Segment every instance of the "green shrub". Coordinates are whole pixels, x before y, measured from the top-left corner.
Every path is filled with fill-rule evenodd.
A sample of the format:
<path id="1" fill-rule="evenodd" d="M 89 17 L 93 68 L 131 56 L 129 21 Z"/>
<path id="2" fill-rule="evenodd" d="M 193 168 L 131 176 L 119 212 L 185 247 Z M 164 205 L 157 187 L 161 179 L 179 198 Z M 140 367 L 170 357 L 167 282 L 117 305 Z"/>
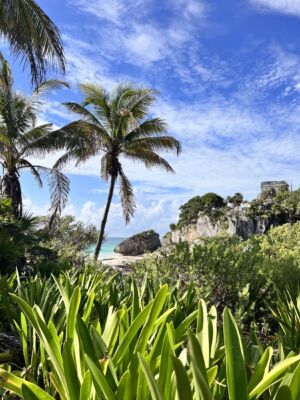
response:
<path id="1" fill-rule="evenodd" d="M 179 217 L 178 228 L 184 226 L 190 223 L 196 222 L 200 211 L 207 213 L 208 215 L 213 214 L 214 209 L 222 209 L 225 205 L 224 199 L 220 196 L 214 193 L 209 192 L 202 196 L 197 196 L 192 198 L 186 203 L 180 207 L 180 213 Z"/>
<path id="2" fill-rule="evenodd" d="M 300 222 L 293 224 L 287 224 L 280 227 L 273 228 L 265 235 L 256 235 L 245 241 L 237 237 L 224 235 L 212 238 L 202 238 L 200 244 L 191 246 L 184 242 L 171 247 L 166 254 L 162 254 L 158 257 L 143 260 L 135 264 L 136 277 L 141 280 L 146 272 L 157 286 L 163 283 L 177 284 L 184 288 L 193 282 L 200 296 L 207 299 L 221 310 L 226 306 L 231 308 L 237 317 L 248 326 L 254 318 L 260 323 L 271 316 L 265 304 L 266 300 L 274 301 L 275 287 L 282 291 L 288 286 L 293 293 L 297 293 L 300 283 Z"/>
<path id="3" fill-rule="evenodd" d="M 174 287 L 161 286 L 155 294 L 147 289 L 151 283 L 146 281 L 140 286 L 130 277 L 111 276 L 108 271 L 86 270 L 62 275 L 56 280 L 42 278 L 42 282 L 28 282 L 27 291 L 10 296 L 19 315 L 15 323 L 20 336 L 24 355 L 24 368 L 9 361 L 0 365 L 0 394 L 15 394 L 24 400 L 85 399 L 95 400 L 102 399 L 177 399 L 233 400 L 266 398 L 273 400 L 280 398 L 280 393 L 288 393 L 289 399 L 298 400 L 300 355 L 290 354 L 286 357 L 269 347 L 265 348 L 255 337 L 242 336 L 236 322 L 227 307 L 220 316 L 215 306 L 208 306 L 204 300 L 196 301 L 192 286 L 183 292 Z M 42 289 L 43 283 L 47 285 L 48 297 Z M 35 294 L 34 305 L 30 294 Z"/>
<path id="4" fill-rule="evenodd" d="M 242 194 L 238 192 L 232 196 L 228 196 L 226 200 L 227 202 L 232 204 L 234 206 L 239 206 L 243 203 L 244 199 Z"/>

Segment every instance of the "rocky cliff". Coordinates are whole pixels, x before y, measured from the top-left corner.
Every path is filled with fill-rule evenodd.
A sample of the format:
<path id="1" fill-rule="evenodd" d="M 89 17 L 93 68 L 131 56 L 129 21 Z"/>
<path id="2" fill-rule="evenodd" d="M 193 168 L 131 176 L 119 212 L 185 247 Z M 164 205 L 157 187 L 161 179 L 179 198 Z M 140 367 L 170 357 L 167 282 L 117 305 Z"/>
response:
<path id="1" fill-rule="evenodd" d="M 175 229 L 167 234 L 164 240 L 164 244 L 173 244 L 178 243 L 181 241 L 185 241 L 192 242 L 202 237 L 213 237 L 223 233 L 226 233 L 230 235 L 237 235 L 244 239 L 248 238 L 254 234 L 263 234 L 272 226 L 278 226 L 283 224 L 289 222 L 287 218 L 277 217 L 274 216 L 270 217 L 264 217 L 258 216 L 250 217 L 242 210 L 235 210 L 235 213 L 231 212 L 220 221 L 214 221 L 207 215 L 200 212 L 197 220 L 193 223 L 191 223 L 178 229 Z"/>
<path id="2" fill-rule="evenodd" d="M 294 222 L 300 220 L 300 189 L 294 191 L 290 191 L 279 182 L 284 187 L 281 189 L 276 187 L 271 190 L 265 188 L 257 198 L 250 202 L 244 201 L 242 195 L 238 193 L 231 197 L 224 199 L 213 193 L 208 193 L 203 196 L 196 196 L 183 205 L 180 209 L 179 220 L 177 224 L 170 224 L 171 230 L 164 238 L 163 243 L 165 245 L 178 243 L 182 241 L 192 242 L 202 237 L 213 237 L 222 233 L 226 233 L 230 235 L 237 235 L 244 239 L 248 238 L 254 234 L 263 234 L 270 229 L 271 226 L 278 226 L 290 222 Z M 269 186 L 273 182 L 267 182 Z"/>
<path id="3" fill-rule="evenodd" d="M 123 255 L 141 255 L 148 252 L 152 252 L 158 249 L 162 245 L 159 238 L 159 234 L 152 230 L 148 230 L 138 234 L 131 237 L 120 243 L 114 250 L 114 251 Z"/>

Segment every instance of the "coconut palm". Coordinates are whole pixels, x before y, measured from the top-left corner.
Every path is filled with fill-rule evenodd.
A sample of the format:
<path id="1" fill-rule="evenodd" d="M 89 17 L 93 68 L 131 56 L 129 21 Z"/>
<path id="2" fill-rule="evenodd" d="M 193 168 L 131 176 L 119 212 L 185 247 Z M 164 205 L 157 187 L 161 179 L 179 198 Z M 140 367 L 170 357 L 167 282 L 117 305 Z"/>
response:
<path id="1" fill-rule="evenodd" d="M 41 96 L 49 89 L 53 89 L 63 86 L 67 86 L 64 82 L 53 80 L 43 82 L 30 96 L 26 96 L 18 92 L 14 91 L 12 74 L 8 64 L 3 58 L 0 58 L 0 164 L 3 169 L 3 174 L 0 180 L 0 188 L 3 195 L 8 198 L 11 198 L 15 217 L 20 218 L 22 215 L 22 194 L 20 182 L 20 174 L 23 170 L 27 170 L 31 172 L 39 185 L 42 186 L 42 179 L 41 174 L 46 174 L 48 178 L 51 192 L 51 209 L 53 217 L 61 210 L 66 200 L 69 187 L 68 180 L 60 171 L 32 163 L 31 158 L 35 155 L 44 155 L 51 150 L 42 145 L 44 140 L 49 141 L 54 133 L 51 124 L 36 125 L 37 113 L 43 104 Z"/>
<path id="2" fill-rule="evenodd" d="M 65 61 L 62 43 L 59 30 L 47 15 L 43 11 L 34 0 L 1 0 L 0 5 L 0 35 L 7 39 L 10 45 L 12 54 L 17 57 L 21 56 L 24 63 L 30 65 L 32 80 L 35 84 L 41 83 L 45 77 L 46 70 L 49 65 L 64 72 L 65 70 Z"/>
<path id="3" fill-rule="evenodd" d="M 126 223 L 130 221 L 135 209 L 135 201 L 133 188 L 123 169 L 121 158 L 141 162 L 147 167 L 162 167 L 168 172 L 174 172 L 170 164 L 158 153 L 162 151 L 175 151 L 179 153 L 181 148 L 179 141 L 172 137 L 167 135 L 167 127 L 165 122 L 158 118 L 148 117 L 149 108 L 155 100 L 156 91 L 146 89 L 139 89 L 126 85 L 119 85 L 115 91 L 108 93 L 103 87 L 93 84 L 79 85 L 85 96 L 82 104 L 74 103 L 64 103 L 68 109 L 81 117 L 63 128 L 64 133 L 59 138 L 61 145 L 65 147 L 66 151 L 55 164 L 54 168 L 60 168 L 70 160 L 76 160 L 77 164 L 83 162 L 92 157 L 101 155 L 101 175 L 104 180 L 110 182 L 109 190 L 94 256 L 98 258 L 105 232 L 105 228 L 116 184 L 119 179 L 121 203 Z"/>

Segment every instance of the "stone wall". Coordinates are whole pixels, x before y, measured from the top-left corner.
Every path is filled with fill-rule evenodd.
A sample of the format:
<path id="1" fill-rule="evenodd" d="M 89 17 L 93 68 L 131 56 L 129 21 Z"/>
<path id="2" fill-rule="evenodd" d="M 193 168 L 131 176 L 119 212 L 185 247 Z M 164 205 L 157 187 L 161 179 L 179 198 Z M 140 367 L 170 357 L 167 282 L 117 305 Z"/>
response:
<path id="1" fill-rule="evenodd" d="M 284 189 L 288 190 L 289 188 L 289 186 L 286 181 L 263 181 L 265 182 L 261 182 L 261 193 L 265 193 L 270 191 L 273 190 L 277 193 L 279 190 Z"/>

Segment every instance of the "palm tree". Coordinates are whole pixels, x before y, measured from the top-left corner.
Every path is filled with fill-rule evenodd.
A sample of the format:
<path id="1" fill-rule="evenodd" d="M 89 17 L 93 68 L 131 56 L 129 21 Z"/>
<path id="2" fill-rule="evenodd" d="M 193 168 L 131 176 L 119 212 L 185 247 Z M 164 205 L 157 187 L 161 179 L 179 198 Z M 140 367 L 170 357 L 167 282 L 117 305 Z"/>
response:
<path id="1" fill-rule="evenodd" d="M 111 93 L 106 92 L 103 87 L 93 84 L 79 85 L 85 96 L 82 104 L 74 103 L 65 103 L 68 109 L 81 117 L 63 128 L 64 134 L 60 136 L 59 141 L 66 149 L 65 154 L 60 157 L 54 167 L 60 168 L 72 159 L 78 164 L 85 161 L 91 157 L 101 155 L 101 176 L 106 181 L 110 181 L 108 196 L 101 224 L 100 231 L 94 255 L 97 260 L 104 237 L 105 228 L 116 183 L 119 179 L 121 202 L 126 223 L 130 221 L 135 209 L 135 201 L 133 187 L 124 172 L 121 161 L 121 157 L 131 160 L 141 162 L 147 167 L 162 167 L 168 172 L 174 172 L 170 164 L 157 153 L 161 151 L 175 151 L 179 154 L 181 147 L 179 141 L 172 137 L 167 135 L 167 127 L 165 122 L 158 118 L 148 117 L 149 108 L 155 100 L 156 91 L 146 89 L 137 89 L 127 85 L 119 85 L 116 90 Z"/>
<path id="2" fill-rule="evenodd" d="M 43 155 L 52 150 L 43 145 L 45 140 L 48 142 L 55 133 L 52 129 L 52 124 L 47 124 L 36 126 L 37 113 L 43 104 L 41 95 L 50 89 L 54 89 L 63 86 L 67 86 L 64 82 L 53 80 L 43 82 L 29 97 L 13 90 L 13 80 L 8 63 L 0 56 L 0 164 L 3 169 L 3 175 L 0 180 L 0 190 L 4 196 L 11 199 L 15 217 L 20 218 L 23 212 L 22 205 L 22 194 L 20 182 L 20 174 L 23 170 L 27 170 L 31 172 L 40 186 L 42 186 L 42 179 L 41 174 L 46 174 L 48 178 L 51 192 L 51 210 L 53 218 L 62 208 L 66 201 L 69 188 L 69 181 L 60 171 L 33 164 L 28 159 L 35 155 Z"/>
<path id="3" fill-rule="evenodd" d="M 62 43 L 59 30 L 56 26 L 37 4 L 34 0 L 1 0 L 0 5 L 0 35 L 7 39 L 10 45 L 12 54 L 17 57 L 21 56 L 24 63 L 30 65 L 33 84 L 39 84 L 44 80 L 47 67 L 50 65 L 55 69 L 65 72 L 65 61 Z"/>

